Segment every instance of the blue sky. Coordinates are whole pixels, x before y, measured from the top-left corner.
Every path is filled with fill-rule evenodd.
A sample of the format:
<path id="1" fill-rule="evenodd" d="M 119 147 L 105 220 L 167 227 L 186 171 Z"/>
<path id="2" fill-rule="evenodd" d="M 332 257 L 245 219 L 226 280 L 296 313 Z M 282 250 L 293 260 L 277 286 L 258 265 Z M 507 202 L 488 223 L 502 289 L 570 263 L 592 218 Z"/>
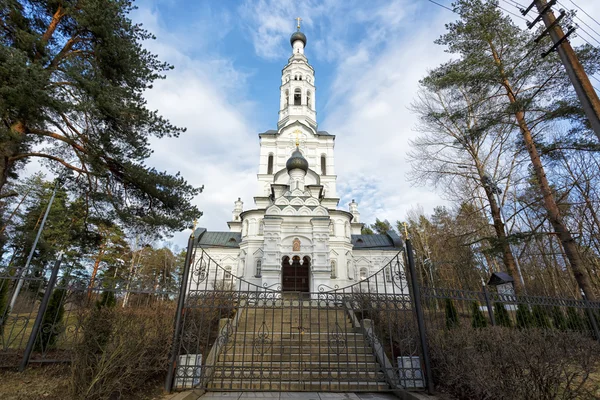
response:
<path id="1" fill-rule="evenodd" d="M 376 216 L 394 221 L 404 218 L 409 210 L 420 206 L 428 213 L 437 205 L 446 204 L 441 195 L 430 188 L 412 186 L 406 178 L 410 168 L 406 160 L 409 139 L 416 137 L 416 118 L 408 109 L 417 92 L 419 79 L 450 56 L 432 42 L 444 32 L 444 24 L 455 19 L 454 14 L 425 0 L 354 1 L 350 0 L 295 1 L 283 0 L 214 0 L 139 0 L 133 18 L 156 35 L 158 40 L 146 43 L 148 48 L 175 66 L 164 81 L 159 82 L 147 94 L 149 105 L 176 124 L 187 127 L 188 131 L 178 139 L 157 140 L 153 144 L 154 153 L 149 164 L 173 172 L 180 171 L 189 182 L 197 186 L 205 184 L 205 191 L 195 201 L 204 213 L 199 224 L 211 230 L 226 230 L 234 200 L 241 196 L 245 209 L 252 208 L 255 193 L 259 143 L 257 133 L 276 128 L 281 70 L 291 53 L 289 36 L 295 29 L 295 17 L 303 18 L 302 29 L 308 39 L 306 54 L 316 73 L 316 97 L 319 128 L 336 135 L 335 159 L 341 208 L 345 209 L 353 197 L 358 202 L 363 222 L 373 222 Z M 596 0 L 578 0 L 578 4 L 593 16 L 600 16 L 600 3 Z M 186 234 L 182 233 L 174 237 L 173 242 L 183 246 Z M 503 2 L 504 7 L 516 13 L 517 9 Z M 451 0 L 436 0 L 449 6 Z"/>

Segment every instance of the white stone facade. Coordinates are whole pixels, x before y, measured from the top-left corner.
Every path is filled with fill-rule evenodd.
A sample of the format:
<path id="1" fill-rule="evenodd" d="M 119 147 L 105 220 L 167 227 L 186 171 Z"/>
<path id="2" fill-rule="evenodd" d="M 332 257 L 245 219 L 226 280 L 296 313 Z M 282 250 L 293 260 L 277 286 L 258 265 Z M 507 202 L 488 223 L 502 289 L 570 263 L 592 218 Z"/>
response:
<path id="1" fill-rule="evenodd" d="M 362 235 L 358 204 L 353 200 L 348 206 L 348 211 L 337 209 L 340 200 L 337 193 L 334 157 L 335 136 L 317 129 L 314 70 L 304 55 L 305 39 L 294 40 L 296 33 L 292 38 L 293 53 L 283 70 L 280 90 L 281 96 L 278 129 L 259 134 L 260 150 L 258 173 L 258 185 L 254 199 L 255 207 L 244 212 L 242 200 L 235 201 L 228 233 L 201 232 L 197 242 L 218 264 L 238 278 L 261 287 L 285 288 L 285 271 L 282 264 L 286 258 L 309 261 L 307 286 L 304 291 L 316 292 L 320 290 L 351 285 L 377 272 L 394 259 L 400 250 L 398 237 L 394 235 Z M 390 285 L 391 276 L 387 279 L 379 278 L 378 285 Z M 210 269 L 209 274 L 225 274 L 224 270 Z M 294 153 L 299 164 L 289 164 Z M 214 280 L 214 276 L 208 276 L 208 281 Z M 302 166 L 308 161 L 308 168 Z"/>

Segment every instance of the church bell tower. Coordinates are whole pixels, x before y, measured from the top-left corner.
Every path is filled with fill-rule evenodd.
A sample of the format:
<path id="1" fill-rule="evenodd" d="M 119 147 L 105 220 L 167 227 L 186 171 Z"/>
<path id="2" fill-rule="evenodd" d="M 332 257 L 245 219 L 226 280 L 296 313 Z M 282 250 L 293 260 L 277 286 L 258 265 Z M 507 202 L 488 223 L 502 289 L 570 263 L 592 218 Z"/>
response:
<path id="1" fill-rule="evenodd" d="M 314 129 L 317 129 L 316 116 L 316 112 L 314 76 L 314 68 L 309 64 L 304 52 L 307 41 L 306 36 L 300 30 L 300 23 L 301 19 L 297 17 L 297 31 L 292 34 L 290 42 L 293 52 L 282 72 L 282 80 L 280 90 L 280 107 L 278 125 L 279 130 L 294 121 L 302 121 Z"/>

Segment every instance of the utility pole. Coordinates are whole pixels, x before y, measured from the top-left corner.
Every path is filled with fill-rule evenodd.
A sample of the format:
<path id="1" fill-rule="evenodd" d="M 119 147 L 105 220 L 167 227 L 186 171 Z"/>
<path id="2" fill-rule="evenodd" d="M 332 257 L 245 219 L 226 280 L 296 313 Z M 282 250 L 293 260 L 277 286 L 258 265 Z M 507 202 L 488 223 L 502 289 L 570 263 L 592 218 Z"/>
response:
<path id="1" fill-rule="evenodd" d="M 547 29 L 541 35 L 549 34 L 554 44 L 550 51 L 557 51 L 580 101 L 583 109 L 590 123 L 592 129 L 600 141 L 600 100 L 587 75 L 568 40 L 568 36 L 574 31 L 574 28 L 569 30 L 566 35 L 559 23 L 563 15 L 557 19 L 554 14 L 552 7 L 556 2 L 556 0 L 534 0 L 527 9 L 520 11 L 524 16 L 535 6 L 540 14 L 532 23 L 528 23 L 529 30 L 541 19 L 544 23 Z"/>

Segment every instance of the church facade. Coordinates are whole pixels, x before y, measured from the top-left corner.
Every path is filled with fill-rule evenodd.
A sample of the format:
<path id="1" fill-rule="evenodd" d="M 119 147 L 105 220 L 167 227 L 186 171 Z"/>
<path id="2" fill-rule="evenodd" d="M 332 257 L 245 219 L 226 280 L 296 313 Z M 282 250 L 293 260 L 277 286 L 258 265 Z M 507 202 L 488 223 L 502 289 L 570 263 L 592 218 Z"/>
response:
<path id="1" fill-rule="evenodd" d="M 276 130 L 269 130 L 259 134 L 260 151 L 254 207 L 247 209 L 239 198 L 235 201 L 228 232 L 214 232 L 201 228 L 196 231 L 197 247 L 201 248 L 223 268 L 209 269 L 208 282 L 220 280 L 219 274 L 248 282 L 261 288 L 294 292 L 315 292 L 345 287 L 361 281 L 381 270 L 385 278 L 379 279 L 380 291 L 392 282 L 392 271 L 385 266 L 396 258 L 401 248 L 400 238 L 392 232 L 381 235 L 363 235 L 358 205 L 353 199 L 345 210 L 338 208 L 340 201 L 337 193 L 334 151 L 336 136 L 318 129 L 315 107 L 316 101 L 315 74 L 304 53 L 308 39 L 299 29 L 290 38 L 292 54 L 283 70 L 281 79 L 279 116 Z"/>

